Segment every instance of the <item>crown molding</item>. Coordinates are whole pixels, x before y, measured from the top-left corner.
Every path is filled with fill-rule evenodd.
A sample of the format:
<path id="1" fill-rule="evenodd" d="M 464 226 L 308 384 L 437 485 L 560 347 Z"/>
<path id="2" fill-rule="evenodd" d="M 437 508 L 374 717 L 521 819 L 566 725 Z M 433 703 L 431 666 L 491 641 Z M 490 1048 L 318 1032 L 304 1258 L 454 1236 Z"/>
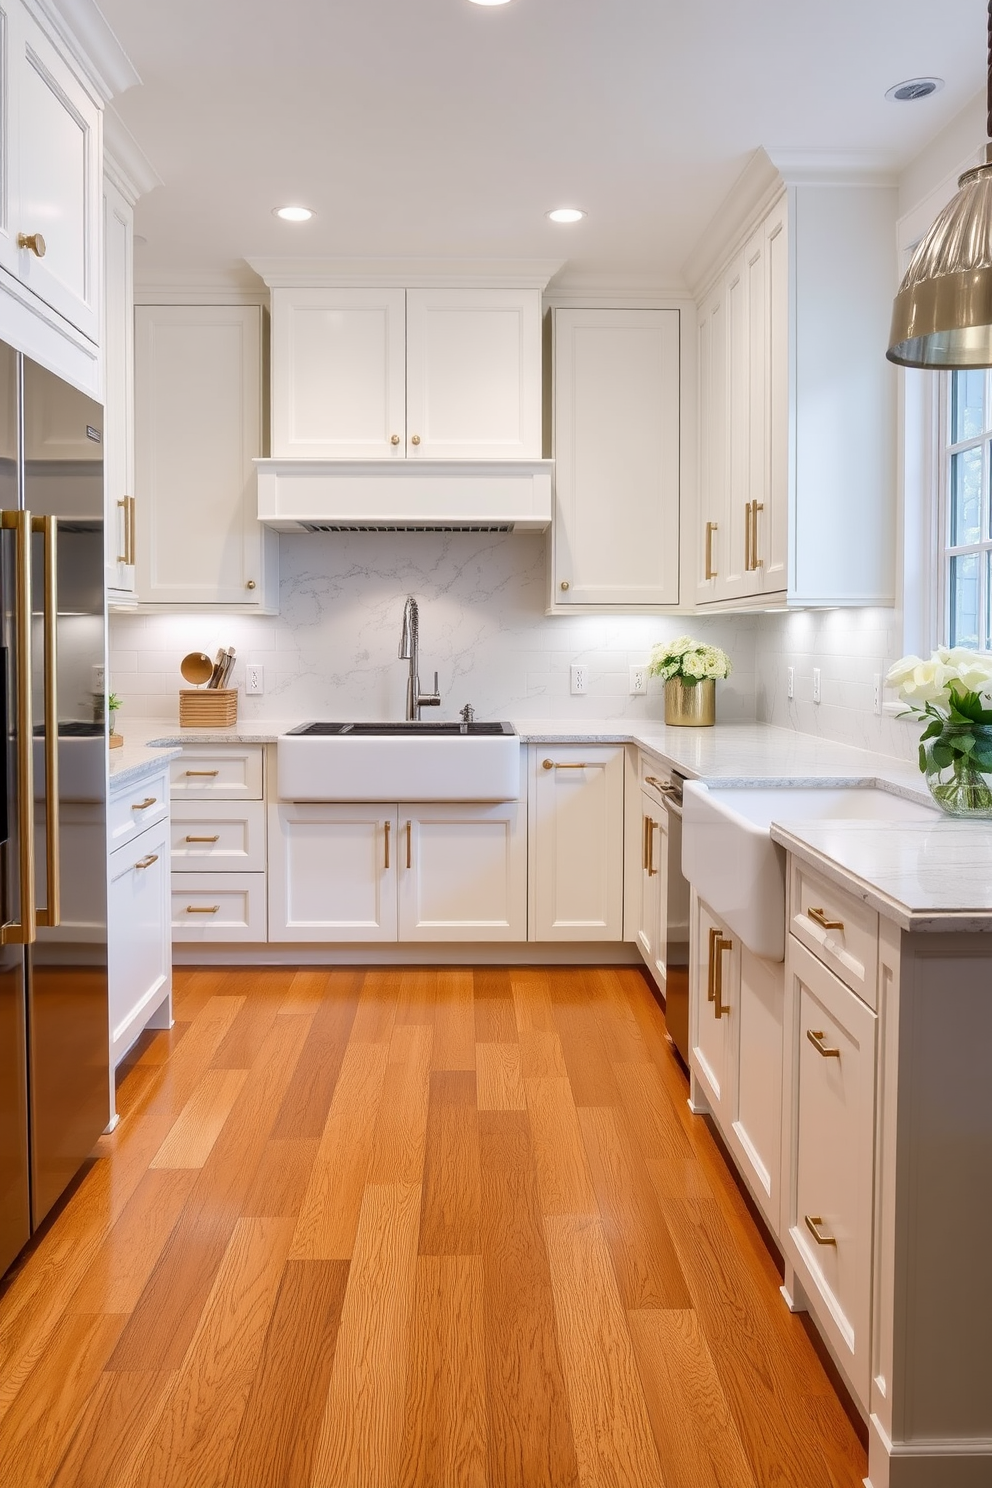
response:
<path id="1" fill-rule="evenodd" d="M 134 285 L 134 303 L 148 305 L 259 305 L 268 309 L 269 295 L 266 288 L 233 282 L 230 277 L 197 275 L 186 277 L 178 276 L 163 280 L 151 280 Z"/>
<path id="2" fill-rule="evenodd" d="M 113 107 L 109 104 L 104 110 L 104 166 L 106 175 L 133 206 L 138 199 L 163 183 L 161 178 Z"/>
<path id="3" fill-rule="evenodd" d="M 140 77 L 94 0 L 25 0 L 27 7 L 50 32 L 54 32 L 101 100 L 106 102 L 142 82 Z"/>
<path id="4" fill-rule="evenodd" d="M 549 281 L 563 266 L 562 260 L 520 259 L 341 257 L 251 257 L 245 263 L 271 287 L 351 288 L 377 285 L 400 288 L 439 288 L 457 285 L 469 288 L 494 287 L 545 289 Z"/>
<path id="5" fill-rule="evenodd" d="M 664 280 L 643 272 L 626 272 L 605 267 L 593 270 L 571 270 L 567 264 L 563 271 L 552 280 L 544 296 L 546 305 L 560 307 L 600 306 L 604 308 L 623 308 L 627 306 L 646 308 L 691 302 L 692 296 L 685 283 Z"/>

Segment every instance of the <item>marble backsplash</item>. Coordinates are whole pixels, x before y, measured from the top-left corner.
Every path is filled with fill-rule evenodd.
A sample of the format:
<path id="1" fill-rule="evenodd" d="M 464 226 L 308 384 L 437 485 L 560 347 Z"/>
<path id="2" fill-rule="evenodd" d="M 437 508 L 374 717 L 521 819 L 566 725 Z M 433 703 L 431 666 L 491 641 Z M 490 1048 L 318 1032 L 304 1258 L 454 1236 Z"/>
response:
<path id="1" fill-rule="evenodd" d="M 723 721 L 749 721 L 755 717 L 755 656 L 761 617 L 725 615 L 711 618 L 629 615 L 546 616 L 546 539 L 543 535 L 324 534 L 280 537 L 281 611 L 277 617 L 198 614 L 116 614 L 111 617 L 110 685 L 122 696 L 121 728 L 129 716 L 176 718 L 181 656 L 193 649 L 213 655 L 221 645 L 235 645 L 238 659 L 232 680 L 242 688 L 246 662 L 264 666 L 265 694 L 239 698 L 241 718 L 402 718 L 407 668 L 397 657 L 404 599 L 413 593 L 420 606 L 421 682 L 427 690 L 437 669 L 443 706 L 426 716 L 453 717 L 470 701 L 480 717 L 661 719 L 663 712 L 662 685 L 651 678 L 646 696 L 629 694 L 629 666 L 646 660 L 653 643 L 686 632 L 723 647 L 734 660 L 734 676 L 719 684 L 718 715 Z M 569 667 L 578 661 L 590 669 L 587 695 L 570 696 Z"/>

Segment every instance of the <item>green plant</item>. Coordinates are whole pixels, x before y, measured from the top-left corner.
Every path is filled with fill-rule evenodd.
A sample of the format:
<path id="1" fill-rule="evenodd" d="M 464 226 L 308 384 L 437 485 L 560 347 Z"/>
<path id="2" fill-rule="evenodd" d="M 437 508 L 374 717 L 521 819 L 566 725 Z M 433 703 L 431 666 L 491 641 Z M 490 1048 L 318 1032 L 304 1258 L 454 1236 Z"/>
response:
<path id="1" fill-rule="evenodd" d="M 122 705 L 121 700 L 116 693 L 112 692 L 108 696 L 106 706 L 109 714 L 119 710 Z"/>

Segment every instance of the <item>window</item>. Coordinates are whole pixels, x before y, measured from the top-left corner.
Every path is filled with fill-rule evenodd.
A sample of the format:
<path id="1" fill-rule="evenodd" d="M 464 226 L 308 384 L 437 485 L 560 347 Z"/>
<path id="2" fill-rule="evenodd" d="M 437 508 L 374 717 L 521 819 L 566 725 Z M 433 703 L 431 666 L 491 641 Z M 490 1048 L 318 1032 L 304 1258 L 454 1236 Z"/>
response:
<path id="1" fill-rule="evenodd" d="M 938 482 L 941 559 L 940 572 L 940 639 L 950 646 L 958 645 L 985 651 L 992 650 L 992 507 L 989 494 L 992 477 L 992 374 L 984 370 L 959 370 L 941 377 L 938 448 L 940 452 Z"/>

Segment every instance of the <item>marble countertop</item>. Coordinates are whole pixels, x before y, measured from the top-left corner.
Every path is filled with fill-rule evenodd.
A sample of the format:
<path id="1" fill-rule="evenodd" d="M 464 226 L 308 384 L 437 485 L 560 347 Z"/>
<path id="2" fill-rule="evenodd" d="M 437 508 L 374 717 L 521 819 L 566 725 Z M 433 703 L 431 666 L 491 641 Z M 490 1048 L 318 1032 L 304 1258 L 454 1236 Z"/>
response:
<path id="1" fill-rule="evenodd" d="M 933 823 L 875 823 L 862 821 L 798 822 L 784 820 L 771 826 L 772 838 L 907 930 L 992 931 L 992 822 L 959 822 L 936 814 Z M 929 800 L 919 772 L 912 764 L 792 730 L 757 724 L 721 724 L 701 730 L 626 720 L 512 720 L 524 744 L 632 743 L 649 753 L 663 766 L 680 770 L 688 777 L 739 785 L 875 785 L 917 800 Z M 293 718 L 249 720 L 221 729 L 182 729 L 165 720 L 131 720 L 126 743 L 111 759 L 111 784 L 139 779 L 189 744 L 271 744 L 302 720 Z"/>

